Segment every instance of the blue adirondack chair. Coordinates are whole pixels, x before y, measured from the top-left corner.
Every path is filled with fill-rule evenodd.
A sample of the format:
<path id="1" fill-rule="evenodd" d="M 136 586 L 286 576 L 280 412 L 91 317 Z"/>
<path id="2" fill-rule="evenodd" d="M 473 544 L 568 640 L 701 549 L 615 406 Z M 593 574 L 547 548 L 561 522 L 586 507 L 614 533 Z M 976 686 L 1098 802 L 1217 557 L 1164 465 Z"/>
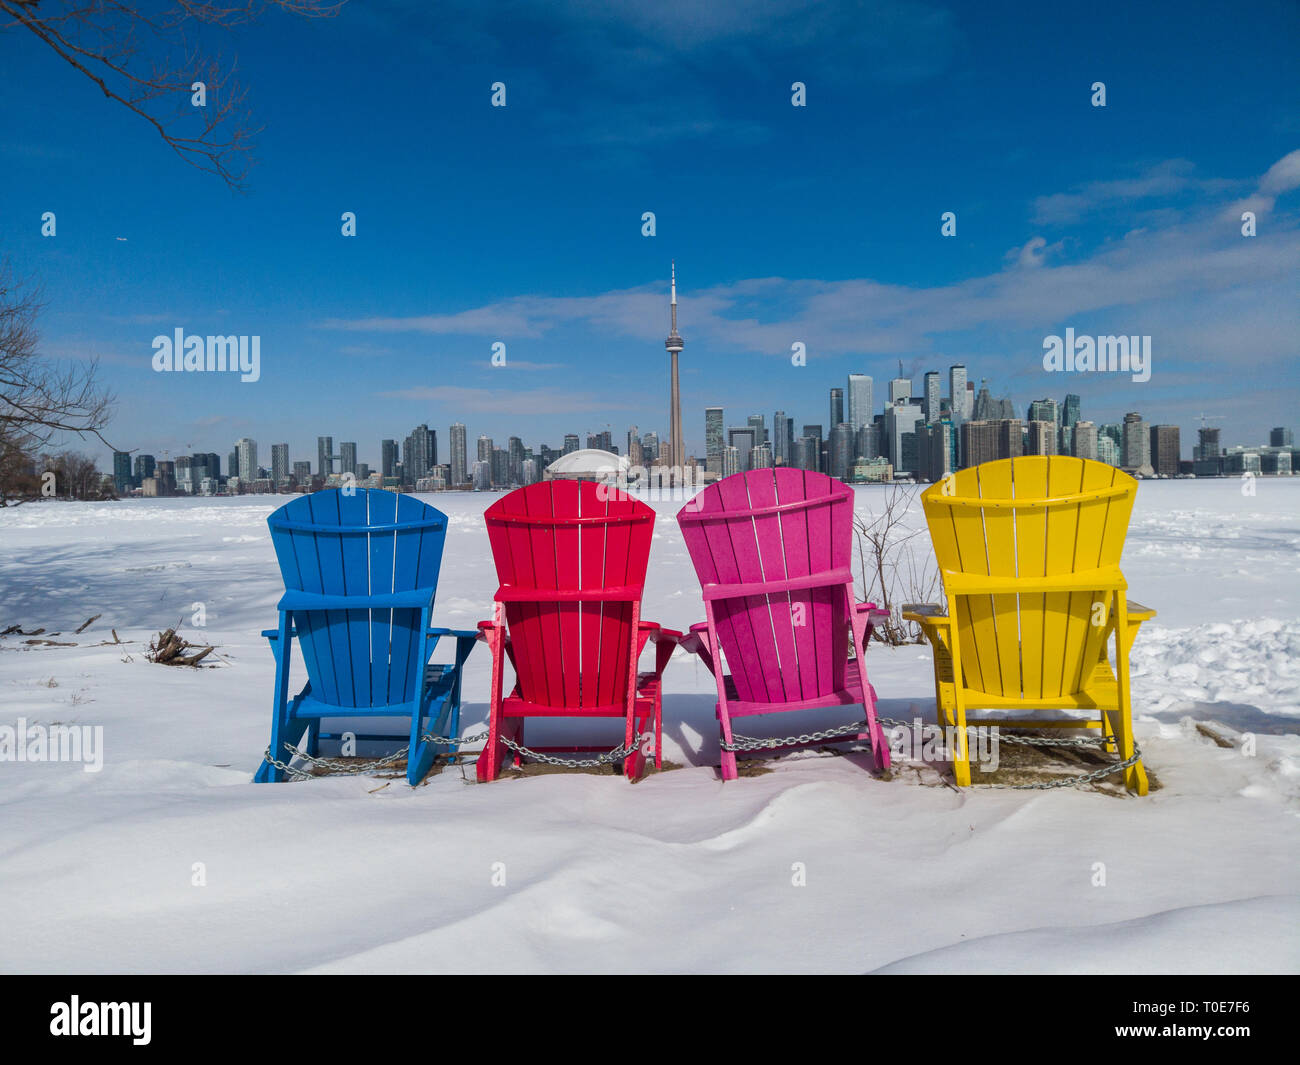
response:
<path id="1" fill-rule="evenodd" d="M 286 590 L 278 605 L 279 628 L 264 630 L 276 658 L 276 683 L 270 752 L 288 765 L 293 745 L 315 757 L 320 739 L 342 739 L 343 733 L 321 732 L 323 718 L 409 717 L 410 721 L 407 779 L 413 787 L 425 776 L 439 752 L 455 753 L 455 745 L 435 744 L 424 738 L 426 729 L 443 737 L 458 735 L 462 668 L 477 638 L 477 631 L 431 627 L 431 615 L 446 534 L 447 516 L 414 498 L 381 490 L 325 490 L 294 498 L 267 519 Z M 291 644 L 298 639 L 309 681 L 296 698 L 289 699 Z M 456 638 L 455 664 L 429 664 L 429 658 L 442 635 Z M 286 772 L 265 759 L 254 776 L 257 782 L 281 782 Z M 383 740 L 401 737 L 354 733 L 356 740 Z"/>

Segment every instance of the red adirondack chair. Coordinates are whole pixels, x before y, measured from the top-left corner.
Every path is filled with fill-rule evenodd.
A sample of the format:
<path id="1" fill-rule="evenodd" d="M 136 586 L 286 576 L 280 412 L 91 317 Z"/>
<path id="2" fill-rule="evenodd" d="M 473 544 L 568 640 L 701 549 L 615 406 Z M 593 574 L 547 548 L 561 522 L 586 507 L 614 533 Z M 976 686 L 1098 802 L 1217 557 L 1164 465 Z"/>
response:
<path id="1" fill-rule="evenodd" d="M 653 509 L 623 492 L 591 481 L 540 482 L 511 492 L 487 509 L 485 518 L 500 585 L 495 597 L 494 619 L 478 627 L 492 654 L 491 701 L 488 742 L 476 765 L 479 781 L 494 780 L 508 755 L 521 765 L 522 755 L 506 747 L 505 738 L 523 746 L 525 717 L 625 717 L 623 772 L 631 780 L 639 778 L 646 764 L 640 737 L 653 722 L 656 767 L 661 766 L 661 675 L 682 635 L 639 618 L 654 519 Z M 648 641 L 656 644 L 654 672 L 637 674 L 637 662 Z M 513 693 L 503 696 L 503 667 L 508 657 L 517 677 Z M 594 746 L 534 747 L 539 752 L 605 750 Z"/>
<path id="2" fill-rule="evenodd" d="M 734 474 L 704 489 L 678 513 L 677 519 L 702 586 L 707 621 L 693 626 L 682 646 L 699 654 L 716 679 L 722 752 L 721 767 L 724 781 L 737 777 L 732 718 L 837 705 L 864 704 L 867 730 L 840 739 L 870 739 L 877 769 L 889 766 L 888 748 L 875 713 L 875 692 L 868 680 L 864 657 L 875 619 L 888 615 L 871 603 L 856 603 L 850 562 L 853 495 L 851 488 L 822 474 L 779 467 Z M 849 666 L 850 632 L 857 659 Z M 729 674 L 723 670 L 719 649 L 725 656 Z"/>

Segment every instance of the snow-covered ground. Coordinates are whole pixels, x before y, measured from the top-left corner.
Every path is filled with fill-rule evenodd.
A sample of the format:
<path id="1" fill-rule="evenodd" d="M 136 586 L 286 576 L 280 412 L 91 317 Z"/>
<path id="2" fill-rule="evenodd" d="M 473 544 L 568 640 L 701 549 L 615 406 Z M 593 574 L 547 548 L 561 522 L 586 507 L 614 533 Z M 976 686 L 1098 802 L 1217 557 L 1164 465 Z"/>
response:
<path id="1" fill-rule="evenodd" d="M 1192 972 L 1300 970 L 1300 480 L 1260 480 L 1251 498 L 1233 480 L 1142 484 L 1124 560 L 1132 597 L 1160 611 L 1139 637 L 1133 658 L 1138 742 L 1162 787 L 1143 799 L 1069 789 L 1046 792 L 948 789 L 931 772 L 873 779 L 860 756 L 789 756 L 767 774 L 720 783 L 711 679 L 693 657 L 673 661 L 666 674 L 665 757 L 687 767 L 631 784 L 611 776 L 549 775 L 469 787 L 453 767 L 415 789 L 362 776 L 262 787 L 249 782 L 268 740 L 274 662 L 259 631 L 274 624 L 281 585 L 264 521 L 277 499 L 135 500 L 103 505 L 47 503 L 0 510 L 0 626 L 44 627 L 77 647 L 33 646 L 16 634 L 0 639 L 0 724 L 103 726 L 103 768 L 0 760 L 0 970 L 9 972 L 228 971 L 1005 971 Z M 495 580 L 480 513 L 495 496 L 451 494 L 429 498 L 451 517 L 435 619 L 466 628 L 489 615 Z M 656 527 L 644 616 L 681 629 L 702 618 L 698 586 L 672 515 L 681 502 L 662 502 Z M 929 650 L 872 646 L 868 665 L 887 716 L 934 718 Z M 152 632 L 190 618 L 196 602 L 207 610 L 202 639 L 219 645 L 219 668 L 198 671 L 149 665 L 140 653 Z M 463 731 L 474 734 L 486 716 L 489 655 L 480 647 L 468 663 Z M 618 742 L 617 723 L 580 724 L 595 741 Z M 1235 745 L 1223 748 L 1194 727 L 1199 721 Z M 861 489 L 857 506 L 870 512 L 880 490 Z M 104 615 L 80 637 L 71 631 L 96 612 Z M 98 646 L 114 627 L 127 646 Z"/>

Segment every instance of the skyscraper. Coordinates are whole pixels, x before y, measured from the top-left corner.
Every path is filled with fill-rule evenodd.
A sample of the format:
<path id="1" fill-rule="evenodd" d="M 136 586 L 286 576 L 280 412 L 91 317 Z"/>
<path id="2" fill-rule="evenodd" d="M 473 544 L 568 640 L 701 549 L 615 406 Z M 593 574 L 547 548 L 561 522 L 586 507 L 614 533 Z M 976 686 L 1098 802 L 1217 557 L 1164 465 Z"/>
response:
<path id="1" fill-rule="evenodd" d="M 1149 447 L 1150 463 L 1155 473 L 1163 477 L 1175 477 L 1179 474 L 1180 451 L 1180 431 L 1177 425 L 1152 425 L 1149 430 Z"/>
<path id="2" fill-rule="evenodd" d="M 310 487 L 312 479 L 311 470 L 311 465 L 309 461 L 293 461 L 293 477 L 299 486 Z"/>
<path id="3" fill-rule="evenodd" d="M 140 454 L 135 457 L 133 478 L 136 486 L 141 486 L 144 480 L 153 477 L 155 472 L 155 456 L 147 454 Z"/>
<path id="4" fill-rule="evenodd" d="M 834 428 L 845 421 L 844 412 L 844 389 L 832 387 L 830 391 L 830 404 L 829 408 L 830 418 L 829 424 L 833 433 Z"/>
<path id="5" fill-rule="evenodd" d="M 899 377 L 891 380 L 889 384 L 889 402 L 891 406 L 895 405 L 900 402 L 907 402 L 911 397 L 911 380 L 902 376 L 902 366 L 900 360 L 899 369 Z"/>
<path id="6" fill-rule="evenodd" d="M 856 432 L 871 422 L 873 411 L 873 379 L 870 375 L 850 373 L 847 379 L 847 420 Z"/>
<path id="7" fill-rule="evenodd" d="M 966 367 L 962 364 L 954 364 L 949 367 L 949 390 L 950 408 L 954 424 L 967 420 L 971 414 L 968 404 L 967 376 Z"/>
<path id="8" fill-rule="evenodd" d="M 127 494 L 131 490 L 133 480 L 131 470 L 132 458 L 129 452 L 113 451 L 113 474 L 114 490 L 119 496 Z"/>
<path id="9" fill-rule="evenodd" d="M 791 456 L 793 440 L 793 419 L 785 415 L 783 411 L 774 412 L 772 436 L 773 459 L 776 465 L 783 466 L 791 466 Z"/>
<path id="10" fill-rule="evenodd" d="M 940 376 L 937 371 L 929 371 L 924 375 L 923 390 L 923 419 L 926 425 L 936 424 L 940 420 L 941 408 L 941 393 Z"/>
<path id="11" fill-rule="evenodd" d="M 563 444 L 563 454 L 566 455 L 580 449 L 580 442 L 577 434 L 565 434 Z M 480 437 L 480 461 L 483 458 L 482 453 L 481 441 L 486 438 Z"/>
<path id="12" fill-rule="evenodd" d="M 841 421 L 831 430 L 830 445 L 830 476 L 848 482 L 852 473 L 854 454 L 855 436 L 853 428 L 849 423 Z"/>
<path id="13" fill-rule="evenodd" d="M 742 427 L 729 427 L 727 433 L 728 445 L 736 449 L 738 453 L 741 470 L 748 470 L 752 451 L 760 442 L 757 438 L 755 427 L 747 425 Z"/>
<path id="14" fill-rule="evenodd" d="M 458 486 L 467 483 L 469 479 L 469 473 L 467 465 L 467 439 L 465 424 L 457 422 L 452 424 L 450 430 L 450 470 L 452 484 Z"/>
<path id="15" fill-rule="evenodd" d="M 1062 426 L 1071 427 L 1081 419 L 1081 405 L 1080 396 L 1076 394 L 1066 394 L 1060 420 Z"/>
<path id="16" fill-rule="evenodd" d="M 357 470 L 357 446 L 355 442 L 340 442 L 340 474 L 350 474 L 355 478 Z"/>
<path id="17" fill-rule="evenodd" d="M 287 443 L 272 444 L 272 481 L 274 488 L 278 491 L 287 480 L 290 472 L 289 461 L 289 447 Z M 216 476 L 215 472 L 208 470 L 208 476 Z"/>
<path id="18" fill-rule="evenodd" d="M 381 443 L 381 478 L 395 478 L 398 461 L 398 448 L 395 440 L 385 438 Z"/>
<path id="19" fill-rule="evenodd" d="M 724 431 L 723 408 L 718 406 L 705 407 L 705 427 L 706 459 L 720 455 L 724 446 Z"/>
<path id="20" fill-rule="evenodd" d="M 1121 467 L 1126 470 L 1138 471 L 1150 465 L 1149 447 L 1150 443 L 1147 424 L 1138 412 L 1127 412 L 1124 417 L 1121 445 Z"/>
<path id="21" fill-rule="evenodd" d="M 768 437 L 764 415 L 756 415 L 748 416 L 747 424 L 755 430 L 755 446 L 760 446 L 768 441 Z"/>
<path id="22" fill-rule="evenodd" d="M 1098 437 L 1096 425 L 1092 421 L 1079 420 L 1074 423 L 1071 436 L 1072 448 L 1071 455 L 1081 459 L 1098 460 Z"/>
<path id="23" fill-rule="evenodd" d="M 1294 447 L 1294 438 L 1292 429 L 1285 427 L 1273 427 L 1270 431 L 1269 447 L 1275 447 L 1290 448 Z"/>
<path id="24" fill-rule="evenodd" d="M 241 481 L 250 481 L 256 479 L 258 475 L 257 445 L 254 440 L 247 438 L 242 438 L 236 442 L 235 449 L 238 457 L 239 475 Z"/>
<path id="25" fill-rule="evenodd" d="M 679 470 L 685 466 L 685 454 L 681 420 L 679 378 L 679 355 L 684 347 L 684 341 L 677 331 L 677 303 L 675 283 L 675 260 L 671 268 L 671 328 L 665 346 L 671 357 L 671 389 L 669 445 L 669 464 Z"/>
<path id="26" fill-rule="evenodd" d="M 317 471 L 319 475 L 326 477 L 334 472 L 333 467 L 333 436 L 318 436 L 318 462 Z M 239 476 L 243 479 L 247 479 L 247 475 L 242 471 L 242 464 Z"/>
<path id="27" fill-rule="evenodd" d="M 491 463 L 494 446 L 492 438 L 481 434 L 477 441 L 477 461 Z M 565 440 L 566 444 L 565 453 L 569 453 L 568 443 L 571 437 L 574 444 L 573 450 L 577 450 L 577 436 L 566 436 Z"/>

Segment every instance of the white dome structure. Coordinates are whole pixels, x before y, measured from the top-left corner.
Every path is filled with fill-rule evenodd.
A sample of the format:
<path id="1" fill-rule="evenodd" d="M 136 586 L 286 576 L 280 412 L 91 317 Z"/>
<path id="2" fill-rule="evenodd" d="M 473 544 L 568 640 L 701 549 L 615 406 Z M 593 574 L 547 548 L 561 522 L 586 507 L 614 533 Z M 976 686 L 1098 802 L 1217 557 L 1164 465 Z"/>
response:
<path id="1" fill-rule="evenodd" d="M 589 480 L 623 484 L 627 481 L 628 458 L 600 449 L 589 448 L 576 450 L 553 461 L 544 471 L 544 480 Z"/>

